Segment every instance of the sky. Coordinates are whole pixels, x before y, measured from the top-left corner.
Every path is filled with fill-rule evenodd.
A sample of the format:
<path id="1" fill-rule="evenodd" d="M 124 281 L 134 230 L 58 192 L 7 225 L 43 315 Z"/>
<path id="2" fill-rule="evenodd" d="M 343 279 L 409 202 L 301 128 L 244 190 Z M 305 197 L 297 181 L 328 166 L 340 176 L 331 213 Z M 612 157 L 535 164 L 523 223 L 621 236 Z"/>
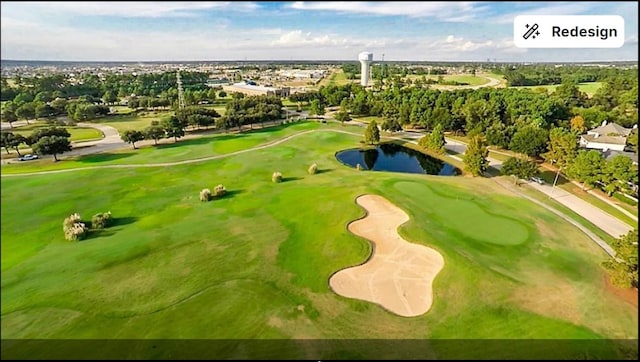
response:
<path id="1" fill-rule="evenodd" d="M 6 60 L 128 61 L 295 60 L 356 60 L 358 52 L 367 51 L 374 53 L 374 61 L 384 60 L 443 61 L 553 62 L 592 61 L 638 61 L 638 2 L 630 2 L 151 2 L 23 2 L 1 1 L 0 15 L 1 59 Z M 621 15 L 625 21 L 625 43 L 623 47 L 610 49 L 521 49 L 513 45 L 513 20 L 516 15 Z"/>

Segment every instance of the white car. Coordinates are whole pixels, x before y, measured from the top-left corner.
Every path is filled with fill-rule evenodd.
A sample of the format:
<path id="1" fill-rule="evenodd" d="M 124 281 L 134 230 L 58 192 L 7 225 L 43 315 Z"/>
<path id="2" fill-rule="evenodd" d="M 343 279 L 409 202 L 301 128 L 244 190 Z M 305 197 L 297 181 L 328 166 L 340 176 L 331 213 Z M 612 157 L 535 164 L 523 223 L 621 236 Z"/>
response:
<path id="1" fill-rule="evenodd" d="M 27 154 L 18 158 L 19 161 L 25 161 L 37 159 L 39 158 L 38 155 L 32 154 Z"/>
<path id="2" fill-rule="evenodd" d="M 537 177 L 531 177 L 531 180 L 538 183 L 538 184 L 543 185 L 544 183 L 544 182 L 541 178 Z"/>

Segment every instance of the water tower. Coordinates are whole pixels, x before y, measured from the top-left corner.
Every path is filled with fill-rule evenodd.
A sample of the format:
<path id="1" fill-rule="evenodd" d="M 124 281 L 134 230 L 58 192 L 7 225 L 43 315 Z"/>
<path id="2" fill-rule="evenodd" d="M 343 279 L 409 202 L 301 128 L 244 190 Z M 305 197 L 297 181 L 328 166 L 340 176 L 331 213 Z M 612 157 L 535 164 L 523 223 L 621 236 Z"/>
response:
<path id="1" fill-rule="evenodd" d="M 361 64 L 361 85 L 366 87 L 370 78 L 370 65 L 373 60 L 373 54 L 369 52 L 361 52 L 358 57 Z"/>

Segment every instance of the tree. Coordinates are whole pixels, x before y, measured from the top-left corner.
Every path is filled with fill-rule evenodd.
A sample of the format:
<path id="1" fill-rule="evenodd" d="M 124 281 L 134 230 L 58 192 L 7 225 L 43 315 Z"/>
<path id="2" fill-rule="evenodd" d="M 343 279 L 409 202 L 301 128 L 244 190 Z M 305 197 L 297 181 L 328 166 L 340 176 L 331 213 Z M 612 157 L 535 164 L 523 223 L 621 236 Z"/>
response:
<path id="1" fill-rule="evenodd" d="M 576 156 L 578 145 L 575 134 L 563 128 L 556 127 L 551 130 L 549 136 L 549 151 L 541 155 L 547 162 L 554 163 L 561 168 L 566 168 Z"/>
<path id="2" fill-rule="evenodd" d="M 579 115 L 577 115 L 570 120 L 571 131 L 578 135 L 583 133 L 587 130 L 586 129 L 585 121 L 583 117 Z"/>
<path id="3" fill-rule="evenodd" d="M 465 165 L 465 169 L 473 175 L 476 176 L 482 175 L 486 170 L 488 166 L 488 162 L 487 157 L 489 152 L 485 145 L 483 140 L 478 134 L 470 138 L 466 151 L 463 156 L 463 161 Z"/>
<path id="4" fill-rule="evenodd" d="M 616 251 L 616 260 L 612 259 L 602 263 L 610 271 L 612 284 L 625 288 L 633 287 L 638 288 L 638 229 L 636 228 L 618 239 L 611 244 L 612 248 Z"/>
<path id="5" fill-rule="evenodd" d="M 506 175 L 514 176 L 514 184 L 518 185 L 517 184 L 518 179 L 528 179 L 533 176 L 538 172 L 536 163 L 530 160 L 521 158 L 511 157 L 504 161 L 501 168 L 501 174 Z"/>
<path id="6" fill-rule="evenodd" d="M 18 119 L 15 113 L 17 107 L 16 106 L 12 101 L 8 101 L 3 104 L 2 109 L 1 118 L 3 122 L 5 122 L 9 123 L 11 128 L 13 128 L 13 127 L 12 123 L 18 120 Z"/>
<path id="7" fill-rule="evenodd" d="M 569 166 L 567 169 L 567 174 L 571 177 L 583 182 L 583 190 L 585 189 L 587 184 L 594 186 L 596 182 L 600 181 L 605 163 L 605 161 L 600 152 L 596 150 L 591 150 L 589 151 L 583 151 L 579 152 L 574 161 Z"/>
<path id="8" fill-rule="evenodd" d="M 35 107 L 34 103 L 30 102 L 29 102 L 21 104 L 17 109 L 16 108 L 15 115 L 20 119 L 24 119 L 27 123 L 28 125 L 28 120 L 31 119 L 35 118 Z"/>
<path id="9" fill-rule="evenodd" d="M 133 148 L 136 149 L 135 143 L 144 139 L 144 135 L 143 132 L 136 130 L 125 130 L 120 136 L 122 140 L 133 145 Z"/>
<path id="10" fill-rule="evenodd" d="M 627 139 L 627 145 L 630 146 L 635 152 L 637 156 L 638 153 L 638 132 L 637 128 L 633 130 L 632 130 Z"/>
<path id="11" fill-rule="evenodd" d="M 106 91 L 103 95 L 102 98 L 103 102 L 107 104 L 112 104 L 118 101 L 117 95 L 110 91 Z"/>
<path id="12" fill-rule="evenodd" d="M 602 180 L 605 184 L 605 189 L 610 197 L 617 190 L 627 187 L 628 183 L 638 181 L 638 171 L 636 167 L 634 167 L 631 159 L 621 154 L 615 156 L 609 161 L 605 165 L 602 171 Z"/>
<path id="13" fill-rule="evenodd" d="M 325 114 L 325 110 L 324 105 L 322 105 L 318 99 L 313 99 L 310 104 L 310 109 L 309 114 L 312 115 L 323 115 Z"/>
<path id="14" fill-rule="evenodd" d="M 444 153 L 444 146 L 446 142 L 444 137 L 443 126 L 439 123 L 433 130 L 428 139 L 427 145 L 427 149 L 429 149 L 438 153 Z"/>
<path id="15" fill-rule="evenodd" d="M 175 142 L 185 134 L 182 123 L 176 116 L 171 116 L 171 117 L 162 121 L 162 127 L 166 133 L 167 137 L 174 137 Z"/>
<path id="16" fill-rule="evenodd" d="M 165 136 L 165 131 L 161 126 L 157 125 L 152 125 L 150 126 L 145 128 L 143 132 L 144 134 L 145 139 L 152 139 L 154 140 L 154 144 L 157 145 L 157 141 Z"/>
<path id="17" fill-rule="evenodd" d="M 529 156 L 538 156 L 546 150 L 548 137 L 547 131 L 544 129 L 531 126 L 526 126 L 519 129 L 512 138 L 509 146 L 512 151 L 525 154 Z"/>
<path id="18" fill-rule="evenodd" d="M 33 145 L 32 148 L 35 153 L 42 155 L 52 154 L 56 163 L 58 160 L 56 155 L 61 154 L 72 149 L 69 139 L 67 137 L 57 136 L 44 136 L 38 140 L 38 142 Z"/>
<path id="19" fill-rule="evenodd" d="M 380 132 L 378 128 L 377 124 L 375 120 L 372 120 L 368 125 L 365 131 L 365 141 L 366 143 L 371 144 L 378 143 L 380 140 Z"/>
<path id="20" fill-rule="evenodd" d="M 42 128 L 38 129 L 26 138 L 25 143 L 31 146 L 38 142 L 42 137 L 49 136 L 57 136 L 67 138 L 71 137 L 69 133 L 65 128 L 57 127 L 48 127 L 46 128 Z"/>
<path id="21" fill-rule="evenodd" d="M 350 115 L 345 111 L 340 111 L 335 114 L 335 116 L 336 120 L 340 121 L 343 125 L 345 121 L 350 121 L 351 119 Z"/>
<path id="22" fill-rule="evenodd" d="M 19 149 L 19 145 L 26 142 L 26 138 L 19 134 L 15 134 L 11 132 L 1 132 L 0 137 L 1 147 L 5 148 L 7 154 L 9 154 L 9 148 L 14 148 L 19 156 L 21 156 Z"/>
<path id="23" fill-rule="evenodd" d="M 55 112 L 55 111 L 52 107 L 45 103 L 42 103 L 38 102 L 35 107 L 35 117 L 38 118 L 48 118 L 53 116 Z"/>

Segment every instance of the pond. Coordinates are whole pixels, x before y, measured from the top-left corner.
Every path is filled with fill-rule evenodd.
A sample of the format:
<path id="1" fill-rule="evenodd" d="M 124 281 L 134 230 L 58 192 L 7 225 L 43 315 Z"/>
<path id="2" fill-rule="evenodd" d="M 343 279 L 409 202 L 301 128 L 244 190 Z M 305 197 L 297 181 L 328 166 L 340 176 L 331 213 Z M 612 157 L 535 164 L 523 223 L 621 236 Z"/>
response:
<path id="1" fill-rule="evenodd" d="M 375 148 L 367 149 L 349 149 L 336 153 L 336 158 L 344 164 L 354 167 L 359 163 L 363 169 L 378 171 L 385 171 L 449 176 L 459 175 L 461 171 L 454 166 L 443 161 L 420 152 L 394 143 L 382 143 Z"/>

